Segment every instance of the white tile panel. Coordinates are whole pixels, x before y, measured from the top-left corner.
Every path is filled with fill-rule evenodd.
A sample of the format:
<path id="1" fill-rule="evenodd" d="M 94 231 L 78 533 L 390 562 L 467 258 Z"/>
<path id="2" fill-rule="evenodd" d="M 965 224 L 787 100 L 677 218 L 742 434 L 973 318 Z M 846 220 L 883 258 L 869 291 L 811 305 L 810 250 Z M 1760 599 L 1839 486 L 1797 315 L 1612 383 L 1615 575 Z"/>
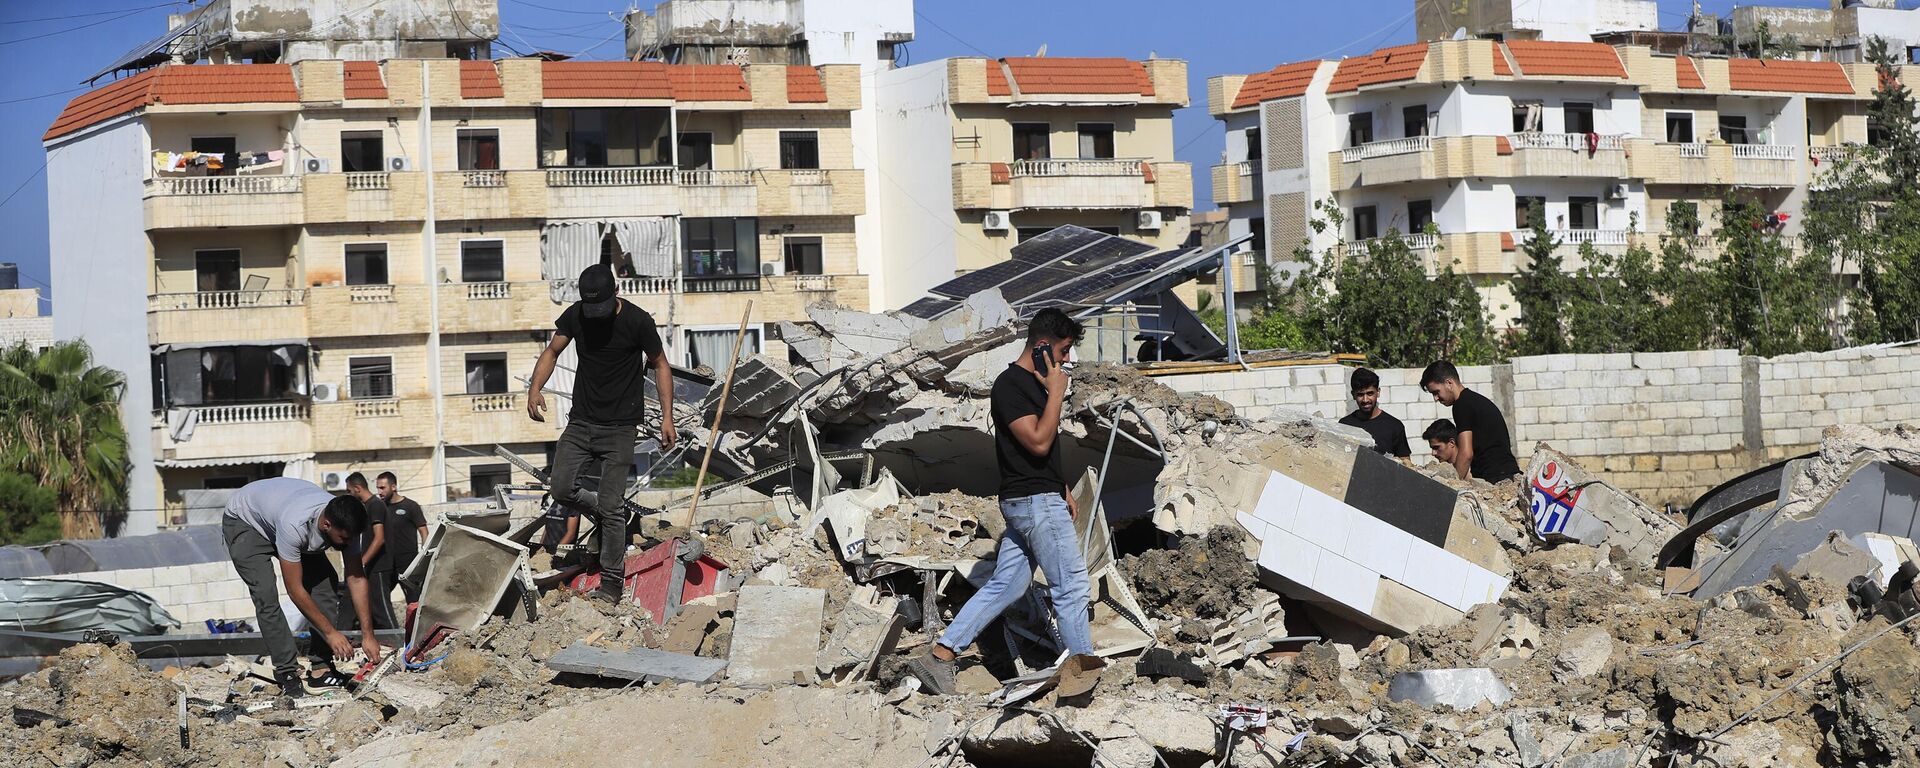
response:
<path id="1" fill-rule="evenodd" d="M 1255 541 L 1264 541 L 1268 534 L 1269 528 L 1268 524 L 1251 514 L 1244 512 L 1236 512 L 1236 520 Z"/>
<path id="2" fill-rule="evenodd" d="M 1508 586 L 1508 580 L 1487 569 L 1469 563 L 1469 569 L 1461 599 L 1454 607 L 1464 612 L 1478 605 L 1497 601 Z"/>
<path id="3" fill-rule="evenodd" d="M 1325 552 L 1319 556 L 1311 588 L 1330 599 L 1366 614 L 1372 614 L 1381 575 L 1361 565 L 1331 552 Z"/>
<path id="4" fill-rule="evenodd" d="M 1413 540 L 1402 578 L 1397 580 L 1408 587 L 1450 606 L 1459 607 L 1465 592 L 1468 570 L 1477 567 L 1464 559 L 1422 540 Z"/>
<path id="5" fill-rule="evenodd" d="M 1291 529 L 1295 523 L 1297 510 L 1305 486 L 1288 476 L 1278 472 L 1271 472 L 1267 483 L 1263 488 L 1255 509 L 1255 515 L 1272 526 L 1283 529 Z"/>
<path id="6" fill-rule="evenodd" d="M 1366 515 L 1338 500 L 1311 488 L 1303 488 L 1296 518 L 1288 529 L 1297 535 L 1324 548 L 1336 553 L 1344 550 L 1356 517 L 1362 517 Z"/>
<path id="7" fill-rule="evenodd" d="M 1362 513 L 1353 516 L 1353 523 L 1345 545 L 1339 552 L 1343 556 L 1388 578 L 1401 581 L 1414 537 L 1409 533 L 1370 515 Z"/>
<path id="8" fill-rule="evenodd" d="M 1327 554 L 1323 549 L 1282 530 L 1270 529 L 1262 546 L 1258 564 L 1263 569 L 1304 586 L 1311 586 L 1320 557 Z"/>

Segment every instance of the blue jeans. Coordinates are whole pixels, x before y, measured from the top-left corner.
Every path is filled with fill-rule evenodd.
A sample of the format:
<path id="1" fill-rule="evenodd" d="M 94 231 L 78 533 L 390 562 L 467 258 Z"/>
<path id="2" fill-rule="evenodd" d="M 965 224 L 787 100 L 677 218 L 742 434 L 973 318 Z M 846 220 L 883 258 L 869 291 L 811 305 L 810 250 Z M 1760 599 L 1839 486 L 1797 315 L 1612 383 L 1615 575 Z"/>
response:
<path id="1" fill-rule="evenodd" d="M 1036 562 L 1047 578 L 1050 599 L 1067 652 L 1087 655 L 1093 652 L 1089 619 L 1089 576 L 1064 497 L 1057 492 L 1037 495 L 999 500 L 1007 526 L 999 545 L 995 569 L 989 580 L 963 607 L 937 642 L 956 651 L 971 645 L 984 628 L 1027 592 Z"/>

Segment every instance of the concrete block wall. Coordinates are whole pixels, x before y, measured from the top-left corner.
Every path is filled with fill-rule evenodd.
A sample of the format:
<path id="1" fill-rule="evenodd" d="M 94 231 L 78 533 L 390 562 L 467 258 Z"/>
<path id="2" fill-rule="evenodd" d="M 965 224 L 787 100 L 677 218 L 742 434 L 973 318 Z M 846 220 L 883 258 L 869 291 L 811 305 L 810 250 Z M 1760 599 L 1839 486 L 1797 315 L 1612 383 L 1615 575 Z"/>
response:
<path id="1" fill-rule="evenodd" d="M 1861 348 L 1762 359 L 1727 350 L 1591 355 L 1561 355 L 1515 358 L 1507 365 L 1462 368 L 1465 385 L 1494 399 L 1508 419 L 1517 455 L 1524 467 L 1536 443 L 1547 442 L 1615 485 L 1651 503 L 1687 504 L 1714 485 L 1767 463 L 1815 449 L 1825 427 L 1846 423 L 1883 428 L 1899 423 L 1920 423 L 1920 394 L 1910 384 L 1920 380 L 1920 345 L 1903 347 Z M 1352 369 L 1329 365 L 1263 368 L 1249 371 L 1162 377 L 1158 380 L 1182 392 L 1219 396 L 1248 418 L 1268 418 L 1290 408 L 1336 419 L 1353 408 L 1346 384 Z M 1380 369 L 1383 408 L 1405 422 L 1416 463 L 1431 460 L 1420 434 L 1433 419 L 1451 415 L 1417 387 L 1421 369 Z"/>
<path id="2" fill-rule="evenodd" d="M 208 619 L 237 620 L 253 620 L 255 610 L 244 584 L 229 561 L 150 568 L 74 573 L 44 577 L 50 579 L 98 582 L 144 593 L 165 608 L 182 626 L 180 631 L 188 633 L 205 632 L 203 622 Z"/>

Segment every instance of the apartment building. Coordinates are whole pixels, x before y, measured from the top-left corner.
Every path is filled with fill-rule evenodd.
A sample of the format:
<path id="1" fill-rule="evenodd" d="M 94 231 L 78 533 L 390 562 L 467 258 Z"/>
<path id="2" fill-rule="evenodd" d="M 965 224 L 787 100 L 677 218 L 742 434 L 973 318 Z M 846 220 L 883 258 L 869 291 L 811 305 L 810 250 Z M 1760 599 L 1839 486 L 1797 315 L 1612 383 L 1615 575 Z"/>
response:
<path id="1" fill-rule="evenodd" d="M 1191 166 L 1174 160 L 1172 111 L 1188 104 L 1185 61 L 1171 59 L 962 57 L 940 60 L 884 71 L 876 78 L 881 192 L 875 199 L 883 244 L 873 266 L 883 276 L 882 305 L 904 306 L 950 276 L 1005 261 L 1014 244 L 1055 227 L 1070 224 L 1142 240 L 1159 248 L 1172 248 L 1187 240 L 1192 193 Z"/>
<path id="2" fill-rule="evenodd" d="M 1507 282 L 1518 269 L 1529 211 L 1539 208 L 1573 268 L 1581 245 L 1622 252 L 1638 239 L 1663 233 L 1674 203 L 1690 203 L 1712 224 L 1725 196 L 1741 196 L 1783 216 L 1774 225 L 1789 242 L 1799 233 L 1801 207 L 1834 159 L 1871 138 L 1866 112 L 1876 77 L 1869 65 L 1802 61 L 1693 58 L 1655 54 L 1650 48 L 1574 42 L 1459 40 L 1398 46 L 1339 61 L 1303 61 L 1255 74 L 1212 77 L 1208 108 L 1227 127 L 1223 164 L 1212 169 L 1214 202 L 1230 210 L 1229 236 L 1254 232 L 1253 252 L 1283 268 L 1301 242 L 1322 253 L 1342 241 L 1364 245 L 1391 230 L 1406 234 L 1417 249 L 1474 277 L 1496 318 L 1511 320 L 1515 311 Z M 1344 219 L 1342 228 L 1317 231 L 1309 225 L 1316 201 L 1333 201 Z"/>
<path id="3" fill-rule="evenodd" d="M 1413 1 L 1418 39 L 1426 41 L 1451 39 L 1463 32 L 1461 36 L 1575 42 L 1592 42 L 1595 35 L 1612 33 L 1655 32 L 1660 31 L 1659 10 L 1656 0 L 1451 0 L 1445 2 Z"/>
<path id="4" fill-rule="evenodd" d="M 287 64 L 162 64 L 76 97 L 45 134 L 53 273 L 63 296 L 56 335 L 89 340 L 101 363 L 130 373 L 124 417 L 132 441 L 129 533 L 172 522 L 190 492 L 285 474 L 335 484 L 348 471 L 392 470 L 423 500 L 476 495 L 521 477 L 489 453 L 496 443 L 535 457 L 545 453 L 559 426 L 526 418 L 523 382 L 584 266 L 608 262 L 621 274 L 622 293 L 660 321 L 674 363 L 724 369 L 744 308 L 752 301 L 746 351 L 785 354 L 772 329 L 819 301 L 866 307 L 869 280 L 858 272 L 854 221 L 867 210 L 865 172 L 852 167 L 851 113 L 862 104 L 856 65 L 672 65 L 658 62 L 397 59 L 376 62 L 309 59 Z"/>

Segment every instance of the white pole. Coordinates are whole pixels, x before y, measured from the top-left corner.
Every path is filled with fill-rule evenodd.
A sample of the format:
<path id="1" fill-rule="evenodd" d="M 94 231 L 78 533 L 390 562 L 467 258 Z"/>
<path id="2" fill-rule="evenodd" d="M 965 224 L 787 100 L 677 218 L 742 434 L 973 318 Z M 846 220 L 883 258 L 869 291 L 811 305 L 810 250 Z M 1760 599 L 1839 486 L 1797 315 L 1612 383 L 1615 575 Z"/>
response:
<path id="1" fill-rule="evenodd" d="M 434 419 L 431 465 L 434 502 L 448 501 L 445 432 L 445 407 L 443 396 L 439 302 L 440 283 L 437 264 L 435 196 L 433 157 L 431 74 L 426 60 L 421 60 L 422 101 L 418 117 L 420 172 L 424 178 L 425 212 L 422 230 L 423 280 L 426 290 L 429 322 L 427 344 L 427 372 Z"/>

